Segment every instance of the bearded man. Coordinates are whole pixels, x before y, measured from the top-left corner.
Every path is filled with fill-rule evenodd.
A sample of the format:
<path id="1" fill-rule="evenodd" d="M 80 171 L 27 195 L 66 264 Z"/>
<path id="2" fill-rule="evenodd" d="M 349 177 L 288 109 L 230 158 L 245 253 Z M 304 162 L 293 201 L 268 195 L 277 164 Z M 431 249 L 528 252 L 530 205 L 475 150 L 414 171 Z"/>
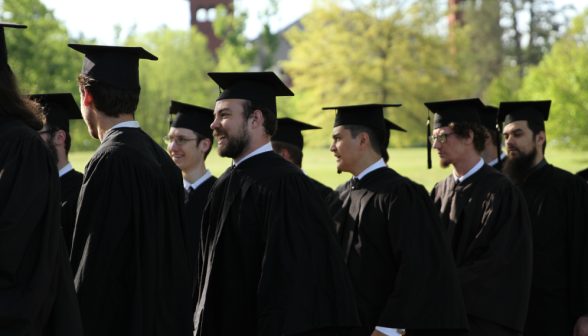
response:
<path id="1" fill-rule="evenodd" d="M 276 96 L 294 95 L 273 72 L 256 73 L 209 73 L 210 77 L 224 90 L 218 97 L 214 111 L 215 119 L 211 126 L 218 141 L 218 155 L 233 158 L 233 164 L 219 178 L 213 187 L 203 216 L 201 250 L 199 254 L 198 271 L 197 303 L 194 320 L 197 335 L 211 336 L 232 335 L 253 335 L 275 336 L 301 334 L 308 335 L 335 335 L 350 327 L 358 325 L 353 289 L 342 255 L 336 240 L 334 225 L 314 184 L 301 170 L 273 151 L 270 140 L 277 127 Z"/>
<path id="2" fill-rule="evenodd" d="M 508 153 L 508 158 L 505 163 L 503 173 L 517 184 L 524 195 L 532 223 L 533 247 L 533 276 L 528 314 L 525 329 L 525 335 L 565 335 L 584 336 L 588 334 L 588 184 L 578 176 L 548 164 L 544 156 L 546 145 L 545 121 L 548 119 L 551 101 L 530 101 L 528 102 L 504 102 L 500 104 L 500 121 L 505 123 L 503 132 Z"/>

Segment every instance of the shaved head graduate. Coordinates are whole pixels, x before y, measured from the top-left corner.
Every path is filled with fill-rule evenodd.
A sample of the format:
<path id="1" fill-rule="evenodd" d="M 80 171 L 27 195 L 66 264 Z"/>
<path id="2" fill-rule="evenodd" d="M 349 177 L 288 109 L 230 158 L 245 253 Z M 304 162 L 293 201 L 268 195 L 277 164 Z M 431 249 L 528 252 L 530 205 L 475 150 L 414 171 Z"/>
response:
<path id="1" fill-rule="evenodd" d="M 438 215 L 425 188 L 400 175 L 385 165 L 390 130 L 406 132 L 402 128 L 384 118 L 383 107 L 400 106 L 385 104 L 364 105 L 329 108 L 338 110 L 335 119 L 331 149 L 337 159 L 337 170 L 351 173 L 355 176 L 331 193 L 327 199 L 327 206 L 335 222 L 339 241 L 353 283 L 361 326 L 353 329 L 349 336 L 396 335 L 405 330 L 407 335 L 464 335 L 467 331 L 467 321 L 456 272 Z"/>
<path id="2" fill-rule="evenodd" d="M 215 119 L 211 126 L 218 143 L 218 154 L 233 159 L 233 164 L 219 178 L 213 187 L 203 216 L 201 250 L 198 263 L 198 284 L 195 291 L 197 303 L 194 319 L 196 329 L 195 336 L 228 336 L 337 335 L 358 324 L 352 285 L 340 250 L 336 241 L 334 225 L 314 184 L 301 170 L 273 151 L 270 141 L 277 127 L 276 96 L 294 95 L 273 72 L 253 73 L 209 73 L 210 77 L 224 90 L 218 97 L 214 111 Z"/>
<path id="3" fill-rule="evenodd" d="M 431 193 L 434 204 L 440 215 L 454 258 L 458 273 L 470 329 L 469 336 L 496 336 L 519 335 L 523 332 L 528 305 L 532 270 L 532 247 L 531 224 L 523 195 L 510 180 L 495 169 L 485 164 L 481 154 L 485 147 L 486 130 L 482 125 L 477 111 L 485 107 L 479 99 L 470 99 L 425 103 L 429 110 L 435 113 L 433 134 L 429 138 L 430 144 L 438 153 L 442 167 L 453 166 L 453 173 L 435 185 Z"/>
<path id="4" fill-rule="evenodd" d="M 166 335 L 191 336 L 193 329 L 191 314 L 191 291 L 193 274 L 190 270 L 186 239 L 186 218 L 184 210 L 184 192 L 181 171 L 166 152 L 141 129 L 134 116 L 139 100 L 139 59 L 158 60 L 155 56 L 139 47 L 119 47 L 69 44 L 69 46 L 85 55 L 82 72 L 78 78 L 82 115 L 91 136 L 100 140 L 101 144 L 86 166 L 78 204 L 78 211 L 71 255 L 71 260 L 84 328 L 84 336 L 123 335 Z"/>

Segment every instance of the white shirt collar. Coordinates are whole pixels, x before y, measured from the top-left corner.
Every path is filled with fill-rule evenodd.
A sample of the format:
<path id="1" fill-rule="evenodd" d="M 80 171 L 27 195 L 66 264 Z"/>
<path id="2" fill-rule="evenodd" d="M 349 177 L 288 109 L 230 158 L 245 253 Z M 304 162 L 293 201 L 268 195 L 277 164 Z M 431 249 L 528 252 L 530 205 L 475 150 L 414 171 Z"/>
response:
<path id="1" fill-rule="evenodd" d="M 387 166 L 382 158 L 367 168 L 363 171 L 357 176 L 355 177 L 359 180 L 361 180 L 364 176 L 373 171 L 380 168 L 385 167 Z"/>
<path id="2" fill-rule="evenodd" d="M 262 146 L 246 156 L 240 160 L 241 161 L 235 162 L 233 159 L 233 163 L 236 167 L 237 166 L 244 161 L 256 155 L 264 153 L 273 151 L 273 149 L 271 145 L 271 142 L 268 142 L 268 143 Z"/>
<path id="3" fill-rule="evenodd" d="M 131 121 L 122 122 L 112 127 L 111 130 L 113 129 L 122 128 L 140 128 L 139 123 L 138 121 L 133 121 L 135 120 Z"/>
<path id="4" fill-rule="evenodd" d="M 195 190 L 203 183 L 209 178 L 212 176 L 212 175 L 209 169 L 207 169 L 206 173 L 200 178 L 197 181 L 192 184 L 184 179 L 183 181 L 184 187 L 187 190 L 185 191 L 189 191 L 190 187 Z"/>
<path id="5" fill-rule="evenodd" d="M 302 169 L 301 169 L 303 173 L 307 176 L 308 176 L 306 172 Z"/>
<path id="6" fill-rule="evenodd" d="M 70 171 L 74 169 L 69 161 L 68 164 L 61 169 L 59 171 L 59 177 L 61 177 Z"/>
<path id="7" fill-rule="evenodd" d="M 493 166 L 497 164 L 498 162 L 498 158 L 497 158 L 487 164 L 490 166 Z M 501 154 L 500 157 L 502 161 L 504 161 L 506 157 L 506 155 L 501 150 Z"/>
<path id="8" fill-rule="evenodd" d="M 453 176 L 456 181 L 459 180 L 459 182 L 463 182 L 466 179 L 474 174 L 484 166 L 484 162 L 482 158 L 480 158 L 480 160 L 470 171 L 460 178 L 457 177 L 454 171 Z"/>

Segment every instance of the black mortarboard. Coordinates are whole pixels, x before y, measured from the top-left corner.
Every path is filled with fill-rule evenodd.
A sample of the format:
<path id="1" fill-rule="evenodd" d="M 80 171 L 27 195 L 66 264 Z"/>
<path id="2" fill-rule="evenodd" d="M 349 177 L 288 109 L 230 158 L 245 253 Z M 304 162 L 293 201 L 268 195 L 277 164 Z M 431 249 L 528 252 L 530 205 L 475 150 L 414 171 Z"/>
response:
<path id="1" fill-rule="evenodd" d="M 544 129 L 544 121 L 548 120 L 551 103 L 551 100 L 545 101 L 535 101 L 513 102 L 504 102 L 500 103 L 498 118 L 499 123 L 504 122 L 505 126 L 515 121 L 525 120 L 533 122 L 539 125 Z"/>
<path id="2" fill-rule="evenodd" d="M 367 104 L 363 105 L 342 106 L 334 107 L 324 107 L 323 110 L 330 110 L 334 109 L 338 110 L 333 127 L 344 125 L 359 125 L 371 127 L 380 131 L 385 135 L 387 128 L 384 117 L 383 108 L 386 107 L 400 107 L 402 104 Z M 397 127 L 401 130 L 402 129 L 395 125 Z"/>
<path id="3" fill-rule="evenodd" d="M 274 72 L 211 72 L 207 74 L 219 85 L 222 90 L 217 100 L 232 99 L 243 99 L 253 101 L 262 104 L 277 114 L 276 99 L 277 96 L 294 96 L 294 94 L 278 77 Z"/>
<path id="4" fill-rule="evenodd" d="M 482 125 L 478 111 L 485 108 L 485 106 L 479 98 L 473 98 L 471 99 L 467 99 L 446 101 L 430 102 L 424 103 L 428 110 L 434 113 L 434 129 L 448 126 L 452 123 L 456 123 L 467 122 Z M 427 128 L 427 162 L 429 170 L 432 166 L 431 155 L 431 150 L 432 146 L 428 138 L 431 134 L 430 127 L 430 118 L 428 113 Z"/>
<path id="5" fill-rule="evenodd" d="M 214 111 L 210 109 L 183 103 L 172 100 L 169 112 L 170 115 L 176 115 L 170 123 L 170 127 L 183 128 L 189 129 L 212 140 L 213 138 L 213 132 L 210 126 L 214 121 Z"/>
<path id="6" fill-rule="evenodd" d="M 30 99 L 38 102 L 43 108 L 43 113 L 45 114 L 47 123 L 55 125 L 69 134 L 69 120 L 74 119 L 82 119 L 81 111 L 72 94 L 70 93 L 59 93 L 57 94 L 36 94 L 29 97 Z"/>
<path id="7" fill-rule="evenodd" d="M 2 27 L 2 29 L 0 29 L 0 48 L 3 50 L 0 50 L 0 65 L 4 70 L 8 64 L 7 62 L 8 54 L 5 37 L 4 30 L 4 28 L 13 28 L 24 29 L 28 27 L 26 25 L 22 25 L 9 23 L 0 22 L 0 27 Z"/>
<path id="8" fill-rule="evenodd" d="M 384 143 L 382 147 L 382 156 L 385 162 L 387 162 L 389 158 L 389 154 L 388 156 L 387 150 L 389 143 L 390 138 L 391 130 L 395 130 L 399 131 L 406 132 L 404 129 L 392 122 L 387 119 L 384 119 L 385 123 L 386 130 L 386 134 L 384 139 Z"/>
<path id="9" fill-rule="evenodd" d="M 158 60 L 158 58 L 141 47 L 128 47 L 112 46 L 94 45 L 68 44 L 69 47 L 85 55 L 81 74 L 101 82 L 103 82 L 118 88 L 128 90 L 140 88 L 139 77 L 139 59 Z"/>
<path id="10" fill-rule="evenodd" d="M 497 120 L 498 108 L 491 106 L 488 105 L 478 111 L 481 122 L 481 123 L 487 130 L 492 131 L 497 129 L 496 124 L 497 126 Z"/>
<path id="11" fill-rule="evenodd" d="M 321 129 L 321 128 L 292 119 L 287 117 L 277 119 L 278 123 L 277 129 L 275 133 L 270 140 L 275 141 L 279 141 L 291 144 L 301 149 L 302 151 L 304 142 L 303 137 L 301 131 L 308 130 Z"/>

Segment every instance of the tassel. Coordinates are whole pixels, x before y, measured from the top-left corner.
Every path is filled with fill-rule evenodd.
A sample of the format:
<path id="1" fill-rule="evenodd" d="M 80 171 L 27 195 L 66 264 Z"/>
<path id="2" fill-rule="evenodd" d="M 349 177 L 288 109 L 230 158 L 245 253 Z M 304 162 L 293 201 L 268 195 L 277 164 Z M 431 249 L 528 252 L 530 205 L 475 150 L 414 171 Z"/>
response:
<path id="1" fill-rule="evenodd" d="M 427 114 L 428 114 L 427 123 L 427 165 L 428 169 L 431 169 L 432 167 L 431 153 L 432 145 L 429 138 L 431 136 L 430 123 L 430 114 L 428 109 Z"/>

